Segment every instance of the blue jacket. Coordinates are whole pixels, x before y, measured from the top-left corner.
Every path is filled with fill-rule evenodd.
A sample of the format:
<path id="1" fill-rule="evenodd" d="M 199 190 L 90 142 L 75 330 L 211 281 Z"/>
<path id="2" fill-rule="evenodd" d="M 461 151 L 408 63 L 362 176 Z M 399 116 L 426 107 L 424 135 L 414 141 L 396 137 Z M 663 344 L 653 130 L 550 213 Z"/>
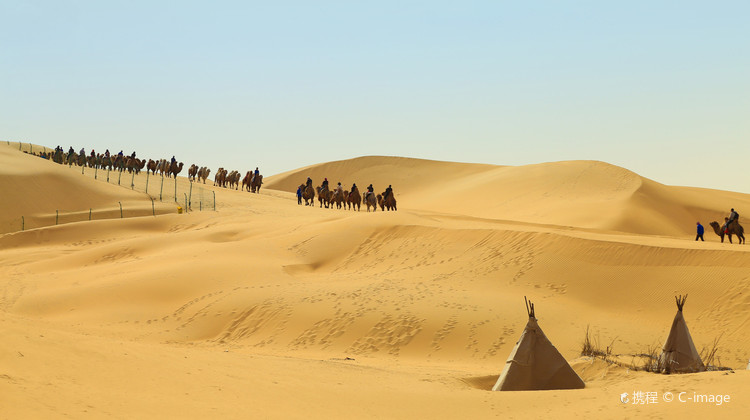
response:
<path id="1" fill-rule="evenodd" d="M 701 234 L 700 235 L 704 234 L 704 229 L 703 225 L 699 224 L 697 224 L 697 234 Z"/>

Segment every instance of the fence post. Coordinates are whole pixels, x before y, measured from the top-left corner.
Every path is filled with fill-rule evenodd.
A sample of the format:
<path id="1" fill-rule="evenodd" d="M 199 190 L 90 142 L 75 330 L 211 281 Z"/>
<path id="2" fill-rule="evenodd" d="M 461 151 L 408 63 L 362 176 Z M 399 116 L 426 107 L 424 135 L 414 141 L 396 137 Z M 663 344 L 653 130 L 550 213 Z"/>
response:
<path id="1" fill-rule="evenodd" d="M 58 225 L 59 215 L 59 210 L 56 210 L 56 221 L 55 225 Z"/>
<path id="2" fill-rule="evenodd" d="M 191 206 L 192 204 L 192 189 L 193 183 L 190 183 L 189 193 L 188 202 Z"/>
<path id="3" fill-rule="evenodd" d="M 174 186 L 174 193 L 175 203 L 179 202 L 178 201 L 177 194 L 177 178 L 175 175 Z"/>
<path id="4" fill-rule="evenodd" d="M 134 183 L 135 169 L 132 173 L 131 182 L 131 189 L 134 189 Z"/>
<path id="5" fill-rule="evenodd" d="M 92 210 L 90 207 L 89 220 L 90 222 L 92 219 Z"/>
<path id="6" fill-rule="evenodd" d="M 22 217 L 22 231 L 26 230 L 25 229 L 25 220 L 23 215 Z"/>
<path id="7" fill-rule="evenodd" d="M 122 170 L 119 171 L 118 180 L 118 185 L 122 185 L 120 183 L 121 180 Z"/>
<path id="8" fill-rule="evenodd" d="M 163 174 L 161 178 L 160 195 L 160 201 L 162 201 L 162 200 L 163 194 L 162 196 L 163 191 L 163 187 L 164 179 Z"/>
<path id="9" fill-rule="evenodd" d="M 155 215 L 154 200 L 155 199 L 151 198 L 152 204 L 152 213 L 154 217 Z"/>
<path id="10" fill-rule="evenodd" d="M 122 205 L 121 202 L 118 202 L 120 207 L 121 217 L 122 219 L 123 217 Z"/>
<path id="11" fill-rule="evenodd" d="M 215 191 L 213 191 L 213 203 L 214 211 L 216 211 L 216 204 L 215 195 Z"/>
<path id="12" fill-rule="evenodd" d="M 95 177 L 94 177 L 96 181 L 98 174 L 98 167 L 99 166 L 95 165 Z"/>
<path id="13" fill-rule="evenodd" d="M 109 182 L 110 176 L 110 170 L 111 170 L 108 166 L 107 171 L 107 182 Z"/>
<path id="14" fill-rule="evenodd" d="M 30 143 L 29 142 L 30 148 L 30 154 L 33 154 L 33 145 Z"/>
<path id="15" fill-rule="evenodd" d="M 147 195 L 148 193 L 148 186 L 150 174 L 147 167 L 147 177 L 145 191 Z"/>

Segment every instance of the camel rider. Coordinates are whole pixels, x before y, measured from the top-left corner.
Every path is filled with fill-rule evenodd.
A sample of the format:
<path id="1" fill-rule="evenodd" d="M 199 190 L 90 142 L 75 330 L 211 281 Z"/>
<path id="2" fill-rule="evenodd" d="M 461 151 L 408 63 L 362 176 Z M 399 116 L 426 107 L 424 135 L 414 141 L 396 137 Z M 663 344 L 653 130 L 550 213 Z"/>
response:
<path id="1" fill-rule="evenodd" d="M 367 188 L 367 192 L 365 196 L 367 197 L 371 194 L 374 194 L 374 188 L 372 184 L 370 184 Z"/>
<path id="2" fill-rule="evenodd" d="M 731 223 L 735 221 L 738 223 L 739 214 L 733 208 L 730 210 L 730 214 L 724 226 L 723 227 L 724 232 L 727 233 L 728 227 Z"/>
<path id="3" fill-rule="evenodd" d="M 254 176 L 257 177 L 259 174 L 259 169 L 257 166 L 254 172 Z"/>
<path id="4" fill-rule="evenodd" d="M 110 157 L 110 153 L 108 149 L 106 149 L 105 153 L 105 157 L 108 158 Z"/>
<path id="5" fill-rule="evenodd" d="M 79 155 L 81 156 L 85 156 L 85 150 L 83 147 L 80 151 Z"/>
<path id="6" fill-rule="evenodd" d="M 357 188 L 356 183 L 353 183 L 352 187 L 350 191 L 352 191 L 352 192 Z"/>
<path id="7" fill-rule="evenodd" d="M 133 152 L 130 157 L 132 158 L 130 159 L 135 159 L 136 157 L 136 153 L 134 150 Z"/>
<path id="8" fill-rule="evenodd" d="M 173 157 L 171 159 L 171 164 L 175 164 L 176 162 L 175 156 L 173 154 Z"/>
<path id="9" fill-rule="evenodd" d="M 390 184 L 389 186 L 385 191 L 383 199 L 385 199 L 392 195 L 392 187 Z"/>
<path id="10" fill-rule="evenodd" d="M 311 178 L 309 177 L 308 176 L 306 183 L 306 187 L 311 187 L 313 182 Z"/>
<path id="11" fill-rule="evenodd" d="M 90 155 L 92 157 L 96 157 L 95 151 L 93 148 Z"/>
<path id="12" fill-rule="evenodd" d="M 328 187 L 328 182 L 327 178 L 324 178 L 324 180 L 321 186 L 322 189 L 327 189 Z"/>

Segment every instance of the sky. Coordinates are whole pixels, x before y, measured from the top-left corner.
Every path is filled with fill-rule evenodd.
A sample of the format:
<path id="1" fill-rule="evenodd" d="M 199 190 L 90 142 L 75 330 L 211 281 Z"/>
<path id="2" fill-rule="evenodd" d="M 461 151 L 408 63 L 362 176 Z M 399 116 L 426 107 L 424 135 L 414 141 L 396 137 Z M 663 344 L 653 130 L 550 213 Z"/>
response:
<path id="1" fill-rule="evenodd" d="M 313 164 L 368 155 L 382 155 L 501 165 L 522 165 L 565 160 L 598 160 L 621 166 L 660 183 L 750 192 L 750 24 L 750 1 L 388 1 L 170 1 L 0 0 L 0 140 L 31 142 L 39 145 L 131 152 L 146 158 L 175 158 L 188 164 L 245 171 L 258 167 L 267 176 Z"/>

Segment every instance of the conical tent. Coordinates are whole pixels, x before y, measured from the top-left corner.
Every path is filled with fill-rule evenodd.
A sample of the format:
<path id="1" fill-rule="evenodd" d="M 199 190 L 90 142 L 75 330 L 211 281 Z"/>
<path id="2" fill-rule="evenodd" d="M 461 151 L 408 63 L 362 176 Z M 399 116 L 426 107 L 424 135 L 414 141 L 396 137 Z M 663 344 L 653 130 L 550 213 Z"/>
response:
<path id="1" fill-rule="evenodd" d="M 666 373 L 683 373 L 704 371 L 705 367 L 694 344 L 683 316 L 683 307 L 688 295 L 676 297 L 678 311 L 675 317 L 668 337 L 663 347 L 663 351 L 659 360 L 659 370 Z"/>
<path id="2" fill-rule="evenodd" d="M 547 338 L 539 326 L 535 317 L 533 303 L 526 301 L 529 320 L 519 340 L 507 360 L 504 368 L 492 390 L 499 391 L 542 390 L 561 389 L 578 389 L 586 387 L 584 383 L 563 357 Z"/>

